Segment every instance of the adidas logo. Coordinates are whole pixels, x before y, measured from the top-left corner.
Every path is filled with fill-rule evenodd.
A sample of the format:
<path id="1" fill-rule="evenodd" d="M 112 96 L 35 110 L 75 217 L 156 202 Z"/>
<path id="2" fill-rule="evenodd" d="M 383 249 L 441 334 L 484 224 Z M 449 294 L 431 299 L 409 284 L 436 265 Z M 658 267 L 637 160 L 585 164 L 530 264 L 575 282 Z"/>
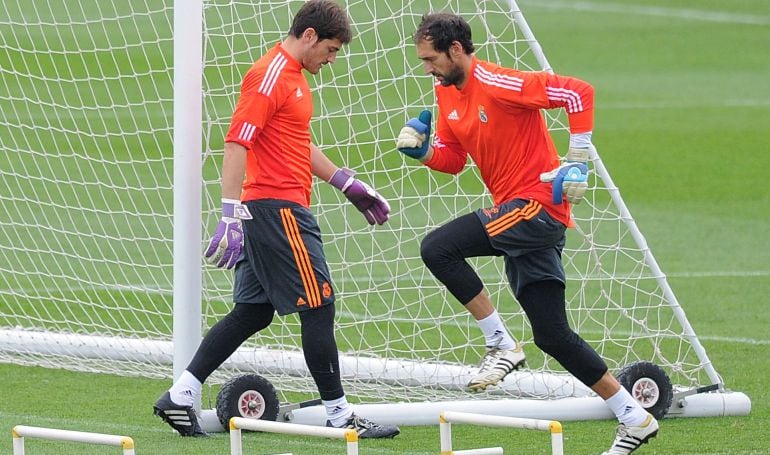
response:
<path id="1" fill-rule="evenodd" d="M 302 297 L 300 296 L 297 300 L 296 306 L 302 306 L 307 304 L 306 300 Z"/>
<path id="2" fill-rule="evenodd" d="M 448 115 L 447 119 L 450 120 L 459 120 L 459 116 L 456 110 L 457 109 L 453 109 L 451 113 Z"/>
<path id="3" fill-rule="evenodd" d="M 296 91 L 296 97 L 298 98 L 303 96 L 301 89 L 301 88 L 298 87 Z"/>

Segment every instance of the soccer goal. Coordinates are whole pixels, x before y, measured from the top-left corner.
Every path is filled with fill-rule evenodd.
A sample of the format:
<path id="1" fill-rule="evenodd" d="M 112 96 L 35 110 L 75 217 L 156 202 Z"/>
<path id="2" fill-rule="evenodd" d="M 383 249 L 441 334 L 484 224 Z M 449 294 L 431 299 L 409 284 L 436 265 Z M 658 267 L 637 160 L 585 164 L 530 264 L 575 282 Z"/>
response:
<path id="1" fill-rule="evenodd" d="M 5 0 L 0 8 L 0 314 L 0 361 L 81 371 L 170 379 L 184 369 L 204 331 L 230 309 L 232 278 L 229 272 L 202 265 L 201 252 L 219 216 L 219 168 L 223 140 L 244 71 L 284 35 L 301 1 L 146 0 L 141 2 Z M 426 269 L 419 256 L 419 241 L 432 229 L 455 216 L 492 203 L 472 165 L 459 176 L 441 175 L 403 159 L 394 149 L 394 139 L 408 117 L 434 105 L 432 79 L 423 75 L 410 38 L 425 11 L 449 10 L 462 14 L 471 24 L 478 57 L 521 69 L 550 70 L 549 64 L 515 0 L 347 0 L 356 38 L 317 77 L 311 77 L 315 107 L 312 129 L 315 142 L 335 161 L 354 169 L 389 199 L 394 212 L 387 225 L 372 227 L 330 185 L 316 184 L 313 197 L 338 298 L 337 332 L 345 390 L 353 400 L 380 409 L 400 409 L 382 423 L 425 414 L 424 423 L 435 424 L 438 413 L 471 399 L 477 413 L 496 405 L 522 416 L 562 398 L 548 419 L 608 418 L 605 407 L 584 405 L 593 395 L 534 347 L 530 327 L 508 288 L 499 258 L 474 261 L 512 334 L 527 344 L 528 368 L 507 378 L 500 387 L 472 396 L 463 389 L 483 352 L 483 337 L 473 321 Z M 574 328 L 605 358 L 614 372 L 642 360 L 658 365 L 674 383 L 675 403 L 694 400 L 680 415 L 746 414 L 751 405 L 745 394 L 729 391 L 706 353 L 602 161 L 600 143 L 587 197 L 575 211 L 577 228 L 569 232 L 565 255 L 569 318 Z M 237 373 L 257 373 L 273 382 L 286 402 L 315 390 L 301 355 L 298 319 L 282 318 L 243 346 L 210 380 L 220 384 Z M 555 111 L 544 114 L 561 149 L 566 146 L 565 114 Z"/>

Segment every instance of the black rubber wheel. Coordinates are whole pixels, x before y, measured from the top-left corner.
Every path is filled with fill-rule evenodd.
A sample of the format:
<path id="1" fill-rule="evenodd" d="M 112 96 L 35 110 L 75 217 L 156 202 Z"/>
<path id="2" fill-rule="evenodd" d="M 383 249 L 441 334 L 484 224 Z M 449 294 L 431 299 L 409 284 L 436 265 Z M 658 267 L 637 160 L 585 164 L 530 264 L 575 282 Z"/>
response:
<path id="1" fill-rule="evenodd" d="M 256 374 L 244 374 L 232 378 L 223 385 L 217 397 L 216 408 L 217 417 L 226 430 L 229 431 L 229 420 L 233 417 L 239 417 L 275 421 L 279 412 L 279 400 L 276 390 L 268 380 Z"/>
<path id="2" fill-rule="evenodd" d="M 673 400 L 673 387 L 667 374 L 659 367 L 653 363 L 645 361 L 639 361 L 626 366 L 618 373 L 617 378 L 621 385 L 651 414 L 657 419 L 661 419 L 668 412 Z"/>

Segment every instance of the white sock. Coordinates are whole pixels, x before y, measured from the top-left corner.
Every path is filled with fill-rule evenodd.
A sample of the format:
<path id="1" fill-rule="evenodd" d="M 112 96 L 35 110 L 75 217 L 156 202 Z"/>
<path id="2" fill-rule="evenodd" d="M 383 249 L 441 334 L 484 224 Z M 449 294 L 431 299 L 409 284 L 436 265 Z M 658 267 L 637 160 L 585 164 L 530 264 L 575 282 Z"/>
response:
<path id="1" fill-rule="evenodd" d="M 342 427 L 349 419 L 353 413 L 352 409 L 348 403 L 344 395 L 338 399 L 327 401 L 322 400 L 322 402 L 325 407 L 328 420 L 329 420 L 334 427 Z"/>
<path id="2" fill-rule="evenodd" d="M 499 314 L 496 310 L 491 314 L 483 319 L 477 321 L 486 339 L 486 346 L 491 347 L 496 346 L 501 349 L 514 349 L 516 346 L 516 341 L 510 336 L 501 319 Z"/>
<path id="3" fill-rule="evenodd" d="M 621 387 L 619 391 L 605 401 L 616 416 L 620 423 L 630 426 L 639 426 L 647 419 L 648 413 L 630 394 L 625 388 Z"/>
<path id="4" fill-rule="evenodd" d="M 169 390 L 171 401 L 178 405 L 187 406 L 193 406 L 196 399 L 200 396 L 202 388 L 202 384 L 196 377 L 186 370 L 185 370 Z"/>

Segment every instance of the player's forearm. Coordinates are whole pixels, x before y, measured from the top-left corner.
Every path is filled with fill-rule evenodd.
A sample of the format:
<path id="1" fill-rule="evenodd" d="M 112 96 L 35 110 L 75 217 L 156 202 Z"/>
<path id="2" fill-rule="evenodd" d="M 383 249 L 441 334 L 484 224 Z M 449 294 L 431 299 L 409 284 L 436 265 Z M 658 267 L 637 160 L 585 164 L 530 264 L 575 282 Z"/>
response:
<path id="1" fill-rule="evenodd" d="M 312 171 L 313 175 L 327 182 L 330 180 L 338 168 L 318 147 L 311 143 L 311 155 L 310 153 Z"/>
<path id="2" fill-rule="evenodd" d="M 221 188 L 222 192 L 221 196 L 223 199 L 240 200 L 245 170 L 246 157 L 247 149 L 238 143 L 230 142 L 226 142 L 224 148 L 224 154 L 222 166 Z"/>
<path id="3" fill-rule="evenodd" d="M 568 120 L 569 130 L 571 134 L 578 134 L 591 132 L 593 130 L 594 122 L 594 109 L 590 109 L 584 111 L 568 114 Z"/>
<path id="4" fill-rule="evenodd" d="M 462 171 L 467 161 L 467 156 L 466 154 L 448 150 L 446 146 L 438 150 L 431 146 L 424 160 L 422 160 L 423 164 L 435 171 L 455 175 Z"/>

